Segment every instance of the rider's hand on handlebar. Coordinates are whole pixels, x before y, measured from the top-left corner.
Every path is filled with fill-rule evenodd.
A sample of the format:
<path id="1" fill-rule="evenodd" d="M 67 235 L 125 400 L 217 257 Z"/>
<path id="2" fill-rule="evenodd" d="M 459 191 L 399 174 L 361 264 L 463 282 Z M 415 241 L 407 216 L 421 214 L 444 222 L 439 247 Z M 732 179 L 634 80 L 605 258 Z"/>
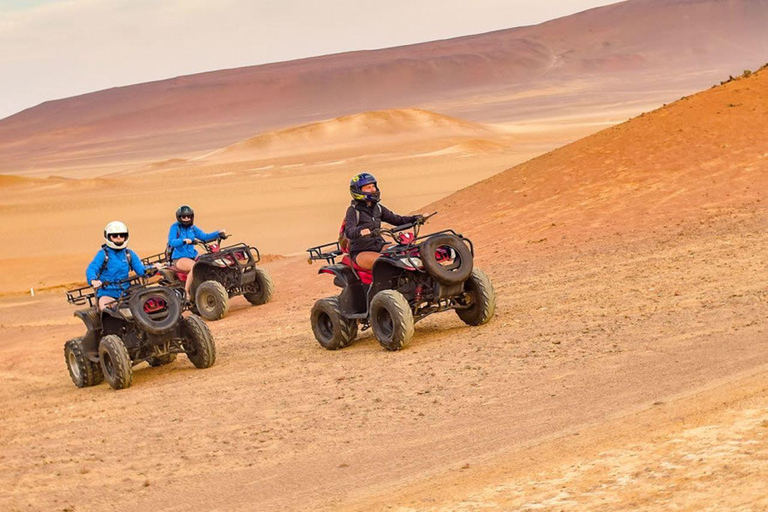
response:
<path id="1" fill-rule="evenodd" d="M 225 239 L 228 238 L 229 235 L 227 233 L 225 229 L 221 229 L 223 230 L 219 230 L 219 236 L 221 239 Z"/>
<path id="2" fill-rule="evenodd" d="M 425 212 L 425 213 L 420 214 L 416 215 L 416 221 L 414 221 L 418 224 L 424 224 L 429 217 L 431 216 L 430 214 Z"/>
<path id="3" fill-rule="evenodd" d="M 99 287 L 102 286 L 102 282 L 100 280 L 96 279 L 95 279 L 90 282 L 91 287 L 94 288 L 94 289 Z"/>
<path id="4" fill-rule="evenodd" d="M 184 243 L 190 245 L 194 243 L 194 241 L 190 239 L 184 239 Z"/>

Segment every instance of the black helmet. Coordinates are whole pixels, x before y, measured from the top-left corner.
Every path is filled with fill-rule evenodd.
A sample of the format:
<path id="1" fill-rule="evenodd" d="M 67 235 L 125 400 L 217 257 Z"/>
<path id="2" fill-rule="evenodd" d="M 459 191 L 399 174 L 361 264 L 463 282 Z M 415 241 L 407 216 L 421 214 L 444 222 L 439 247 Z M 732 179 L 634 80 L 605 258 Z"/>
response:
<path id="1" fill-rule="evenodd" d="M 177 209 L 176 214 L 176 218 L 179 223 L 186 227 L 194 225 L 194 210 L 190 206 L 186 205 L 182 205 Z M 191 216 L 190 220 L 186 221 L 182 221 L 181 218 L 183 216 Z"/>

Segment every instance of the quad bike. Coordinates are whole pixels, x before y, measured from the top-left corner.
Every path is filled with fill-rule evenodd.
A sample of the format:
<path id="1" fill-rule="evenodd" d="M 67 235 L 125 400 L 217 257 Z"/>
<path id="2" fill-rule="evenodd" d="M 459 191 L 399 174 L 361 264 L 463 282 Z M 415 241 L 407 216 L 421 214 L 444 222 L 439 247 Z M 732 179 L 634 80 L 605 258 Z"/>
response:
<path id="1" fill-rule="evenodd" d="M 359 326 L 364 330 L 371 327 L 380 344 L 387 350 L 401 350 L 413 335 L 415 322 L 433 313 L 454 310 L 462 321 L 473 326 L 485 324 L 493 317 L 495 309 L 495 294 L 489 278 L 480 270 L 473 267 L 474 248 L 470 240 L 452 230 L 445 230 L 419 237 L 419 230 L 422 223 L 417 222 L 377 231 L 393 240 L 394 244 L 383 250 L 370 272 L 358 267 L 342 249 L 338 241 L 308 249 L 310 262 L 324 260 L 329 264 L 320 268 L 318 273 L 334 275 L 334 285 L 343 289 L 339 295 L 318 300 L 311 311 L 312 330 L 319 343 L 328 350 L 336 350 L 347 346 L 355 339 Z"/>
<path id="2" fill-rule="evenodd" d="M 208 368 L 214 364 L 216 357 L 214 340 L 207 326 L 199 316 L 192 314 L 183 317 L 186 303 L 183 286 L 165 286 L 150 282 L 146 276 L 134 276 L 115 284 L 127 283 L 128 286 L 118 299 L 99 312 L 95 290 L 87 286 L 67 291 L 67 301 L 74 305 L 83 305 L 87 303 L 89 307 L 75 311 L 74 315 L 82 320 L 86 327 L 86 335 L 66 341 L 64 352 L 70 375 L 76 386 L 81 388 L 100 384 L 105 378 L 113 389 L 128 388 L 132 383 L 132 367 L 145 360 L 153 367 L 168 364 L 174 361 L 178 353 L 184 353 L 196 368 Z"/>
<path id="3" fill-rule="evenodd" d="M 230 236 L 226 235 L 209 242 L 194 241 L 195 245 L 201 246 L 206 252 L 198 256 L 194 269 L 194 281 L 191 288 L 192 309 L 205 319 L 211 321 L 221 319 L 228 311 L 230 298 L 242 294 L 253 306 L 268 303 L 273 293 L 273 283 L 266 270 L 257 266 L 260 256 L 258 249 L 241 242 L 224 248 L 220 246 L 221 241 Z M 163 278 L 162 283 L 186 282 L 189 273 L 172 266 L 168 251 L 141 259 L 145 266 L 157 263 L 170 265 L 160 271 Z"/>

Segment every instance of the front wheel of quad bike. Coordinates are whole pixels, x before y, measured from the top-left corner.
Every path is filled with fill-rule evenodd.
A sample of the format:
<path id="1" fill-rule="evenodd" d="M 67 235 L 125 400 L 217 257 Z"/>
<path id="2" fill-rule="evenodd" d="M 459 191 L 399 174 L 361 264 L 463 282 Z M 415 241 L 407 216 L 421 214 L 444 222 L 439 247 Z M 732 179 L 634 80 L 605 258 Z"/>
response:
<path id="1" fill-rule="evenodd" d="M 313 332 L 317 340 L 322 346 L 328 350 L 337 350 L 345 347 L 352 343 L 357 335 L 357 331 L 358 325 L 356 320 L 350 320 L 346 319 L 342 316 L 338 297 L 330 297 L 318 300 L 313 307 L 311 313 L 311 324 Z"/>
<path id="2" fill-rule="evenodd" d="M 255 270 L 256 274 L 254 283 L 253 285 L 256 291 L 251 293 L 245 293 L 244 296 L 252 305 L 261 305 L 266 303 L 270 300 L 274 290 L 273 282 L 266 270 L 256 267 Z"/>
<path id="3" fill-rule="evenodd" d="M 96 385 L 102 382 L 104 378 L 100 365 L 89 360 L 85 355 L 82 345 L 82 338 L 75 338 L 66 342 L 64 352 L 70 376 L 75 385 L 80 388 L 92 386 Z"/>
<path id="4" fill-rule="evenodd" d="M 199 285 L 195 293 L 195 306 L 200 315 L 206 320 L 213 321 L 220 319 L 228 312 L 229 306 L 229 297 L 227 291 L 221 283 L 212 280 L 208 280 Z"/>
<path id="5" fill-rule="evenodd" d="M 183 345 L 187 353 L 189 359 L 196 368 L 202 369 L 211 367 L 215 363 L 216 357 L 216 349 L 213 337 L 208 327 L 202 319 L 194 314 L 182 319 L 182 334 L 184 338 Z"/>
<path id="6" fill-rule="evenodd" d="M 414 335 L 414 321 L 411 308 L 405 297 L 399 292 L 395 290 L 385 290 L 376 294 L 371 302 L 370 311 L 370 323 L 375 336 L 381 345 L 387 350 L 394 351 L 402 349 Z"/>
<path id="7" fill-rule="evenodd" d="M 176 360 L 177 354 L 175 353 L 170 353 L 160 356 L 153 356 L 147 359 L 148 364 L 152 367 L 157 367 L 169 364 Z"/>
<path id="8" fill-rule="evenodd" d="M 420 245 L 420 256 L 427 273 L 443 284 L 448 285 L 457 284 L 465 281 L 471 274 L 473 267 L 473 258 L 472 253 L 464 241 L 455 235 L 449 234 L 443 234 L 430 237 Z"/>
<path id="9" fill-rule="evenodd" d="M 460 319 L 469 325 L 474 326 L 482 325 L 488 322 L 494 316 L 496 301 L 495 292 L 491 282 L 487 275 L 479 269 L 474 269 L 467 280 L 464 283 L 464 289 L 469 305 L 468 309 L 457 309 L 456 312 Z"/>
<path id="10" fill-rule="evenodd" d="M 124 344 L 119 336 L 115 335 L 107 335 L 101 339 L 98 350 L 102 372 L 106 380 L 113 389 L 117 390 L 126 388 L 131 386 L 132 382 L 132 365 L 130 357 Z"/>

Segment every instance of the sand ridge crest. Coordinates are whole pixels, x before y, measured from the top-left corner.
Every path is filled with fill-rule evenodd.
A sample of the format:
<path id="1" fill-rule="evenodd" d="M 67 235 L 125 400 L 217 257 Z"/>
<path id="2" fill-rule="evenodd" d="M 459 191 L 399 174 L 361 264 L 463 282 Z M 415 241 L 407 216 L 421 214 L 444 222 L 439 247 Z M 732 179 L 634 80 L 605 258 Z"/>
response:
<path id="1" fill-rule="evenodd" d="M 209 154 L 207 160 L 240 156 L 256 151 L 270 154 L 283 152 L 300 153 L 328 149 L 329 146 L 352 146 L 364 144 L 370 139 L 377 139 L 378 143 L 399 143 L 405 138 L 422 140 L 446 136 L 467 137 L 496 136 L 500 133 L 492 127 L 416 108 L 369 111 L 304 125 L 263 133 Z"/>

